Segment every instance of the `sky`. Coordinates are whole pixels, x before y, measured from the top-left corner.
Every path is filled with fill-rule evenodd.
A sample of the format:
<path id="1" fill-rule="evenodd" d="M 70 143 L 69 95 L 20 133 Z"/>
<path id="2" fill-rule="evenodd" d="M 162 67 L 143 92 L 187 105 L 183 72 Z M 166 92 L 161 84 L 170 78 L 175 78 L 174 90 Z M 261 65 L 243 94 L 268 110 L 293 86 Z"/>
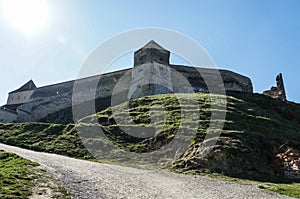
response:
<path id="1" fill-rule="evenodd" d="M 5 104 L 9 92 L 18 88 L 31 79 L 35 82 L 38 87 L 74 79 L 76 78 L 83 63 L 91 52 L 100 44 L 116 35 L 133 29 L 149 27 L 165 28 L 177 31 L 193 39 L 205 49 L 214 61 L 218 68 L 230 70 L 247 76 L 251 78 L 255 92 L 261 93 L 275 85 L 276 75 L 281 72 L 283 76 L 288 100 L 300 103 L 299 86 L 300 69 L 299 65 L 300 49 L 300 1 L 296 0 L 209 0 L 205 1 L 201 0 L 178 1 L 172 0 L 153 0 L 149 1 L 137 0 L 112 0 L 108 1 L 94 0 L 44 0 L 40 8 L 34 0 L 21 0 L 27 5 L 22 5 L 17 1 L 12 5 L 7 6 L 7 2 L 14 2 L 11 0 L 0 0 L 0 66 L 1 72 L 0 85 L 0 105 Z M 132 67 L 133 54 L 129 54 L 123 60 L 119 61 L 117 69 Z M 180 60 L 175 57 L 170 61 L 179 65 Z"/>

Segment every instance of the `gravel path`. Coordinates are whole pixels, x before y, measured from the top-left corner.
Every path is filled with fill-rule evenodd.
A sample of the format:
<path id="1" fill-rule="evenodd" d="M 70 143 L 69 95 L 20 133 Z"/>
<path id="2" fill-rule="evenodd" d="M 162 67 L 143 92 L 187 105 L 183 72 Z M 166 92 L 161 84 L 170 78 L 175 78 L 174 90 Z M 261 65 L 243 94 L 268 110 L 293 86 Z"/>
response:
<path id="1" fill-rule="evenodd" d="M 0 144 L 0 149 L 15 153 L 25 158 L 39 163 L 52 175 L 61 182 L 62 185 L 72 194 L 73 198 L 85 198 L 89 199 L 98 198 L 160 198 L 164 199 L 169 198 L 185 198 L 183 199 L 196 198 L 222 199 L 229 198 L 264 198 L 268 199 L 285 198 L 289 197 L 267 192 L 258 188 L 254 185 L 243 185 L 203 176 L 199 176 L 176 174 L 163 171 L 151 171 L 126 167 L 113 165 L 96 163 L 88 161 L 80 160 L 58 155 L 31 151 L 2 144 Z"/>

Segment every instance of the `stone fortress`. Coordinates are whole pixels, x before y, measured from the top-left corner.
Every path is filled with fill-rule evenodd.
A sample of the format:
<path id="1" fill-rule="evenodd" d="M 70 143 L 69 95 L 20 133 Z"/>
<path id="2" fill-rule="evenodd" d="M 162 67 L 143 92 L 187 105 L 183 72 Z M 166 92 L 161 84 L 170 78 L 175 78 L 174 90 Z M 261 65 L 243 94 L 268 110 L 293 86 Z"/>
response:
<path id="1" fill-rule="evenodd" d="M 168 93 L 208 92 L 208 88 L 202 76 L 209 77 L 214 82 L 216 72 L 221 75 L 224 85 L 226 91 L 232 90 L 253 93 L 252 81 L 247 77 L 228 70 L 222 70 L 202 68 L 197 68 L 189 66 L 175 65 L 169 63 L 171 53 L 152 40 L 143 47 L 134 53 L 134 64 L 133 68 L 126 69 L 113 72 L 60 83 L 41 87 L 37 87 L 32 80 L 31 80 L 16 90 L 9 93 L 8 99 L 6 104 L 0 108 L 0 121 L 7 122 L 41 121 L 45 122 L 64 123 L 72 122 L 72 102 L 74 105 L 73 87 L 75 82 L 84 86 L 85 89 L 76 94 L 81 99 L 74 104 L 82 104 L 91 99 L 87 97 L 87 93 L 93 92 L 94 100 L 96 100 L 96 110 L 98 111 L 111 106 L 111 95 L 117 95 L 120 103 L 129 99 L 150 95 Z M 97 87 L 96 92 L 88 87 L 96 82 Z M 197 71 L 201 70 L 201 74 Z M 217 87 L 221 85 L 214 85 Z M 180 80 L 185 79 L 185 81 Z"/>

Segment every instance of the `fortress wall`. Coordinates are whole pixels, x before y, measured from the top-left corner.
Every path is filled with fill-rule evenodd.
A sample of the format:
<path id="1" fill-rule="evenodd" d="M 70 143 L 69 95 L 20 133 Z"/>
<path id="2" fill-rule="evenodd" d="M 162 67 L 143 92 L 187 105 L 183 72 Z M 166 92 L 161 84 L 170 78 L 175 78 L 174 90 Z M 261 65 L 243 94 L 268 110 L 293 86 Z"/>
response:
<path id="1" fill-rule="evenodd" d="M 14 93 L 10 93 L 8 97 L 7 104 L 8 105 L 15 104 L 19 104 L 28 102 L 33 92 L 33 90 L 28 90 L 30 91 L 25 91 Z"/>
<path id="2" fill-rule="evenodd" d="M 253 93 L 253 86 L 250 78 L 247 77 L 231 71 L 225 70 L 220 70 L 220 71 L 225 87 L 226 90 L 232 90 L 246 92 Z"/>
<path id="3" fill-rule="evenodd" d="M 19 121 L 37 121 L 41 118 L 58 110 L 60 110 L 70 105 L 72 101 L 72 93 L 74 81 L 69 81 L 67 82 L 61 83 L 47 86 L 38 88 L 34 91 L 29 102 L 23 105 L 18 108 L 22 111 L 18 118 Z"/>
<path id="4" fill-rule="evenodd" d="M 73 89 L 75 81 L 69 81 L 63 83 L 42 87 L 35 90 L 31 97 L 31 101 L 18 108 L 32 114 L 23 114 L 17 119 L 20 121 L 37 121 L 49 115 L 72 106 Z M 83 89 L 79 91 L 76 95 L 77 102 L 73 102 L 76 104 L 91 100 L 92 95 L 92 99 L 99 98 L 106 98 L 111 96 L 115 85 L 119 78 L 123 76 L 127 70 L 123 70 L 115 73 L 111 73 L 105 74 L 101 76 L 95 76 L 78 80 L 79 81 L 75 83 L 81 86 Z M 91 85 L 98 85 L 96 91 L 89 86 Z M 127 78 L 128 86 L 130 81 Z"/>
<path id="5" fill-rule="evenodd" d="M 18 120 L 21 121 L 37 121 L 42 118 L 56 111 L 58 111 L 71 105 L 71 97 L 69 93 L 64 93 L 66 94 L 56 95 L 54 96 L 41 98 L 37 100 L 32 101 L 21 106 L 18 108 L 23 111 L 27 111 L 21 115 L 19 115 Z"/>
<path id="6" fill-rule="evenodd" d="M 250 79 L 246 77 L 230 71 L 204 68 L 196 68 L 188 66 L 176 65 L 170 65 L 170 52 L 159 45 L 152 39 L 149 43 L 134 53 L 134 68 L 122 70 L 80 79 L 37 88 L 32 81 L 24 85 L 34 86 L 35 90 L 21 93 L 19 92 L 9 96 L 8 105 L 12 104 L 17 105 L 18 121 L 48 121 L 69 122 L 73 119 L 72 114 L 72 104 L 81 109 L 73 109 L 79 112 L 80 116 L 76 119 L 86 116 L 100 110 L 112 105 L 116 105 L 128 100 L 128 98 L 136 98 L 150 95 L 168 93 L 180 93 L 203 92 L 219 93 L 223 90 L 225 85 L 225 90 L 233 90 L 245 92 L 253 92 L 252 84 Z M 14 101 L 15 98 L 20 101 Z M 220 73 L 222 78 L 220 81 Z"/>
<path id="7" fill-rule="evenodd" d="M 15 112 L 7 110 L 3 108 L 0 108 L 0 122 L 15 122 L 17 118 L 17 114 Z"/>
<path id="8" fill-rule="evenodd" d="M 112 95 L 117 96 L 112 99 L 114 100 L 113 105 L 121 103 L 127 100 L 127 96 L 130 84 L 131 83 L 132 69 L 124 70 L 97 76 L 90 77 L 78 80 L 76 84 L 78 83 L 82 89 L 78 92 L 74 94 L 76 101 L 73 102 L 76 104 L 86 104 L 86 101 L 97 99 L 95 107 L 98 111 L 102 108 L 105 108 L 110 105 Z M 70 107 L 72 106 L 73 89 L 75 81 L 69 81 L 63 83 L 37 88 L 32 95 L 29 102 L 20 106 L 19 109 L 23 113 L 18 115 L 18 121 L 37 121 L 50 115 L 60 111 L 62 112 L 61 114 L 72 115 Z M 199 92 L 208 91 L 206 83 L 204 82 L 203 75 L 213 82 L 213 87 L 218 88 L 220 85 L 214 80 L 216 72 L 219 72 L 218 70 L 201 68 L 201 74 L 198 73 L 197 68 L 175 65 L 171 65 L 171 76 L 173 87 L 173 92 L 178 93 L 189 93 L 195 91 Z M 220 70 L 220 73 L 223 79 L 226 90 L 234 90 L 246 92 L 253 92 L 252 84 L 250 79 L 246 77 L 230 71 L 224 70 Z M 97 85 L 96 93 L 90 86 L 92 85 Z M 62 111 L 68 109 L 68 114 Z M 87 110 L 85 114 L 86 115 L 90 112 Z"/>
<path id="9" fill-rule="evenodd" d="M 185 66 L 175 65 L 171 65 L 170 67 L 175 70 L 182 74 L 190 83 L 192 87 L 194 87 L 195 91 L 208 91 L 207 85 L 206 84 L 203 78 L 204 77 L 210 81 L 210 85 L 215 88 L 219 88 L 221 85 L 218 84 L 219 81 L 216 78 L 216 74 L 219 72 L 222 78 L 225 88 L 225 90 L 233 90 L 245 92 L 253 92 L 252 82 L 249 78 L 233 72 L 232 71 L 201 68 L 197 68 Z M 181 87 L 180 82 L 174 77 L 173 76 L 173 81 L 174 87 Z"/>
<path id="10" fill-rule="evenodd" d="M 172 69 L 172 76 L 174 88 L 174 91 L 181 93 L 190 92 L 192 92 L 195 90 L 198 91 L 206 91 L 208 90 L 205 82 L 201 74 L 193 67 L 186 67 L 178 65 L 170 65 L 170 66 Z M 191 87 L 195 88 L 194 89 L 193 91 L 190 91 L 186 89 Z M 187 80 L 187 82 L 182 81 L 184 80 Z"/>
<path id="11" fill-rule="evenodd" d="M 122 93 L 126 90 L 128 90 L 130 85 L 131 79 L 131 73 L 132 69 L 125 69 L 127 70 L 118 71 L 110 74 L 104 75 L 101 78 L 98 84 L 97 90 L 96 93 L 96 98 L 105 98 L 113 96 L 111 95 L 116 95 L 120 93 Z"/>

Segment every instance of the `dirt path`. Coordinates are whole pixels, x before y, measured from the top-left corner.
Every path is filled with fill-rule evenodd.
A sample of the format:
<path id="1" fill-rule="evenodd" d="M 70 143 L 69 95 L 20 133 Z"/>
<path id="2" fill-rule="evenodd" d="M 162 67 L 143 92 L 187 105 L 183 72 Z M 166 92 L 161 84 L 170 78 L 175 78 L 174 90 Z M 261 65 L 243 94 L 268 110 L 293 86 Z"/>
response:
<path id="1" fill-rule="evenodd" d="M 203 176 L 183 175 L 160 171 L 151 171 L 126 167 L 113 165 L 96 163 L 88 161 L 80 160 L 58 155 L 31 151 L 2 144 L 0 144 L 0 149 L 15 153 L 25 158 L 39 163 L 52 175 L 61 182 L 62 185 L 72 194 L 73 198 L 85 198 L 89 199 L 96 198 L 160 198 L 164 199 L 169 198 L 186 198 L 207 198 L 212 199 L 239 198 L 254 198 L 258 199 L 263 198 L 269 199 L 284 198 L 289 198 L 289 197 L 267 192 L 258 188 L 254 185 L 244 185 L 224 181 Z"/>

